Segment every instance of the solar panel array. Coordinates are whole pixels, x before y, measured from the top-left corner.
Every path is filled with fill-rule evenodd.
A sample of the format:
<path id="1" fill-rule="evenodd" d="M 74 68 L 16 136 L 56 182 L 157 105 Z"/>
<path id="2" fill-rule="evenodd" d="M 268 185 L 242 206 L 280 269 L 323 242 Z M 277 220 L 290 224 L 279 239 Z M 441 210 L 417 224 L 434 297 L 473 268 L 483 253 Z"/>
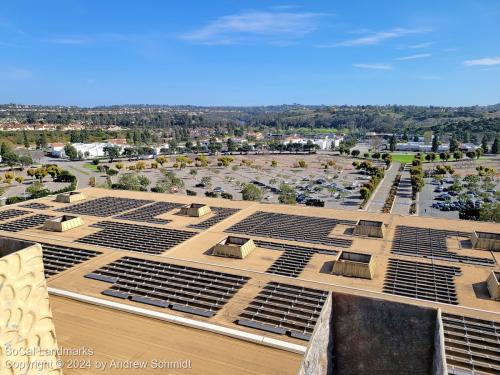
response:
<path id="1" fill-rule="evenodd" d="M 392 245 L 392 253 L 402 255 L 420 257 L 472 264 L 490 266 L 495 264 L 494 260 L 489 258 L 460 255 L 447 249 L 446 239 L 450 237 L 469 237 L 471 233 L 436 229 L 405 226 L 397 226 Z"/>
<path id="2" fill-rule="evenodd" d="M 89 278 L 114 284 L 102 293 L 106 295 L 126 299 L 158 307 L 162 307 L 206 317 L 211 317 L 217 313 L 249 279 L 248 277 L 184 266 L 132 257 L 123 257 L 85 276 Z"/>
<path id="3" fill-rule="evenodd" d="M 101 252 L 74 248 L 65 246 L 54 245 L 46 243 L 42 243 L 43 255 L 43 259 L 45 275 L 48 278 L 66 270 L 76 265 L 91 259 L 96 256 L 102 254 Z"/>
<path id="4" fill-rule="evenodd" d="M 153 254 L 160 254 L 197 234 L 196 232 L 165 228 L 160 228 L 141 225 L 124 223 L 109 221 L 103 221 L 89 226 L 95 228 L 101 228 L 101 231 L 85 236 L 76 240 L 77 242 L 138 252 Z"/>
<path id="5" fill-rule="evenodd" d="M 20 207 L 27 208 L 43 210 L 47 209 L 52 208 L 52 206 L 37 202 L 32 202 L 26 204 L 20 205 Z"/>
<path id="6" fill-rule="evenodd" d="M 254 240 L 256 246 L 267 249 L 283 251 L 283 253 L 268 269 L 266 273 L 276 274 L 291 277 L 298 277 L 310 260 L 314 254 L 324 254 L 336 256 L 338 252 L 333 250 L 319 249 L 301 246 L 277 243 L 268 241 Z"/>
<path id="7" fill-rule="evenodd" d="M 389 259 L 383 291 L 386 293 L 426 300 L 456 305 L 458 304 L 457 295 L 454 280 L 455 277 L 462 273 L 459 267 L 446 266 L 395 259 Z"/>
<path id="8" fill-rule="evenodd" d="M 5 209 L 7 210 L 0 211 L 0 220 L 7 220 L 16 217 L 21 216 L 32 212 L 28 211 L 15 209 Z"/>
<path id="9" fill-rule="evenodd" d="M 171 222 L 171 220 L 162 219 L 156 217 L 166 213 L 176 208 L 183 206 L 183 204 L 170 202 L 156 202 L 150 205 L 140 207 L 132 211 L 116 216 L 115 217 L 119 219 L 151 223 L 156 224 L 167 224 Z"/>
<path id="10" fill-rule="evenodd" d="M 310 340 L 310 338 L 328 295 L 327 291 L 274 282 L 269 282 L 261 291 L 257 296 L 244 310 L 240 315 L 240 319 L 235 323 L 245 326 L 278 334 L 288 334 L 292 337 L 304 340 Z"/>
<path id="11" fill-rule="evenodd" d="M 282 239 L 311 243 L 342 247 L 346 248 L 351 246 L 353 240 L 338 238 L 327 237 L 337 224 L 352 225 L 357 224 L 353 221 L 349 220 L 341 220 L 308 216 L 273 213 L 258 211 L 226 230 L 226 232 L 242 233 L 248 235 Z"/>
<path id="12" fill-rule="evenodd" d="M 131 210 L 153 202 L 152 200 L 148 200 L 113 197 L 102 197 L 95 199 L 86 201 L 57 209 L 56 211 L 74 213 L 74 214 L 104 217 L 108 217 L 116 215 L 125 211 Z"/>
<path id="13" fill-rule="evenodd" d="M 490 321 L 443 313 L 442 318 L 444 330 L 445 344 L 445 351 L 449 374 L 462 374 L 466 373 L 481 374 L 500 374 L 500 323 Z"/>
<path id="14" fill-rule="evenodd" d="M 219 207 L 211 207 L 211 209 L 214 214 L 212 217 L 197 224 L 188 225 L 189 228 L 201 229 L 202 230 L 208 229 L 213 226 L 217 224 L 223 220 L 229 217 L 235 213 L 239 211 L 239 209 Z"/>
<path id="15" fill-rule="evenodd" d="M 5 223 L 0 224 L 0 230 L 11 232 L 18 232 L 26 229 L 33 228 L 40 226 L 48 219 L 52 218 L 55 216 L 47 215 L 38 214 L 22 218 Z"/>

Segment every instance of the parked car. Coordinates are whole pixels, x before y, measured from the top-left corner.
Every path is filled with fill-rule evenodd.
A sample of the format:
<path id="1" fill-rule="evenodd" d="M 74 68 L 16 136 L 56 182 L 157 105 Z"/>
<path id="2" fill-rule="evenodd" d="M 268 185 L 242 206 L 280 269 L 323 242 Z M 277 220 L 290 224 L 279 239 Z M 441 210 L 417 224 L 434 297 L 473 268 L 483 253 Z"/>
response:
<path id="1" fill-rule="evenodd" d="M 222 187 L 216 187 L 212 190 L 217 193 L 221 193 L 225 191 L 224 190 Z"/>

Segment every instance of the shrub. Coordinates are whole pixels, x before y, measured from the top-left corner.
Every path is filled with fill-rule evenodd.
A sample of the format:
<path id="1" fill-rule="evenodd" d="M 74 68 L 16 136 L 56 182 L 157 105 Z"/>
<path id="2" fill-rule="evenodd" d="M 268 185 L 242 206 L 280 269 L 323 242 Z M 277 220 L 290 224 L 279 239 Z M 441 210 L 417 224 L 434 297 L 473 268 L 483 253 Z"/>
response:
<path id="1" fill-rule="evenodd" d="M 233 195 L 229 193 L 224 192 L 222 193 L 221 194 L 221 198 L 226 199 L 232 200 L 233 199 Z"/>

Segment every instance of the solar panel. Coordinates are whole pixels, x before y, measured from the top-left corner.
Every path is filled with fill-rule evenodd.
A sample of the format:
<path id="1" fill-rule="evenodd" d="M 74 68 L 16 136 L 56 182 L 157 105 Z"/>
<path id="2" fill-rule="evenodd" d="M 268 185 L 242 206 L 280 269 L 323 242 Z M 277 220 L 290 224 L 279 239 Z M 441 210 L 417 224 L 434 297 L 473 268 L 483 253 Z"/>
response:
<path id="1" fill-rule="evenodd" d="M 16 209 L 5 209 L 7 210 L 0 211 L 0 220 L 7 220 L 16 217 L 32 213 L 31 211 L 20 210 Z"/>
<path id="2" fill-rule="evenodd" d="M 21 205 L 20 206 L 20 207 L 27 208 L 42 210 L 52 208 L 52 206 L 37 202 L 31 202 L 33 203 L 29 203 Z"/>
<path id="3" fill-rule="evenodd" d="M 314 254 L 324 254 L 336 256 L 338 252 L 333 250 L 319 249 L 301 246 L 277 243 L 268 241 L 254 240 L 256 246 L 273 250 L 283 251 L 283 254 L 270 266 L 266 272 L 290 277 L 298 277 Z"/>
<path id="4" fill-rule="evenodd" d="M 218 207 L 211 207 L 211 209 L 214 214 L 212 217 L 197 224 L 193 224 L 186 226 L 189 228 L 201 229 L 203 230 L 208 229 L 213 226 L 217 224 L 223 220 L 231 216 L 235 213 L 239 211 L 239 209 L 228 208 Z"/>
<path id="5" fill-rule="evenodd" d="M 481 374 L 500 374 L 500 323 L 479 319 L 445 313 L 443 313 L 442 318 L 444 331 L 445 345 L 445 351 L 449 374 L 462 374 L 466 373 Z"/>
<path id="6" fill-rule="evenodd" d="M 355 225 L 356 221 L 343 220 L 297 215 L 293 215 L 273 213 L 258 211 L 236 224 L 226 230 L 226 232 L 242 233 L 247 235 L 283 239 L 311 243 L 342 247 L 346 248 L 351 246 L 353 240 L 347 239 L 329 237 L 329 233 L 339 224 L 350 225 Z"/>
<path id="7" fill-rule="evenodd" d="M 458 301 L 455 287 L 454 278 L 462 273 L 460 268 L 456 267 L 408 261 L 399 259 L 389 259 L 383 291 L 386 293 L 450 304 L 457 305 Z"/>
<path id="8" fill-rule="evenodd" d="M 495 260 L 482 257 L 473 257 L 458 254 L 449 250 L 446 243 L 446 239 L 450 237 L 470 237 L 470 233 L 446 230 L 405 226 L 397 226 L 392 245 L 392 253 L 400 255 L 430 258 L 431 259 L 439 259 L 453 262 L 457 262 L 487 266 L 495 265 Z"/>
<path id="9" fill-rule="evenodd" d="M 292 337 L 308 341 L 310 338 L 328 295 L 327 291 L 274 282 L 271 282 L 266 285 L 249 305 L 244 310 L 240 315 L 240 319 L 236 321 L 237 324 L 278 334 L 288 334 Z"/>
<path id="10" fill-rule="evenodd" d="M 18 232 L 23 230 L 40 226 L 48 219 L 55 217 L 51 215 L 45 215 L 37 214 L 35 215 L 29 216 L 5 223 L 0 224 L 0 230 L 11 232 Z"/>
<path id="11" fill-rule="evenodd" d="M 43 259 L 45 275 L 48 278 L 66 270 L 76 265 L 91 259 L 96 256 L 102 254 L 101 252 L 56 245 L 45 243 L 41 243 L 43 251 Z"/>
<path id="12" fill-rule="evenodd" d="M 162 219 L 155 217 L 164 214 L 176 208 L 183 206 L 183 204 L 176 203 L 170 202 L 156 202 L 150 205 L 140 207 L 132 211 L 116 216 L 114 217 L 119 219 L 126 220 L 134 221 L 145 222 L 156 224 L 167 224 L 171 222 L 171 220 Z"/>
<path id="13" fill-rule="evenodd" d="M 99 198 L 63 207 L 55 210 L 61 212 L 66 212 L 83 215 L 103 217 L 108 217 L 116 215 L 125 211 L 131 210 L 147 204 L 153 203 L 152 200 L 133 199 L 129 198 L 106 197 Z"/>
<path id="14" fill-rule="evenodd" d="M 123 257 L 85 276 L 97 280 L 112 283 L 111 287 L 103 292 L 103 294 L 119 298 L 126 299 L 158 307 L 162 307 L 206 317 L 211 317 L 217 313 L 249 279 L 248 277 L 161 262 L 131 257 Z"/>
<path id="15" fill-rule="evenodd" d="M 148 226 L 108 221 L 103 221 L 92 225 L 89 227 L 103 229 L 98 232 L 83 237 L 76 240 L 77 242 L 138 252 L 153 254 L 160 254 L 197 234 L 196 232 L 165 228 L 159 228 Z"/>

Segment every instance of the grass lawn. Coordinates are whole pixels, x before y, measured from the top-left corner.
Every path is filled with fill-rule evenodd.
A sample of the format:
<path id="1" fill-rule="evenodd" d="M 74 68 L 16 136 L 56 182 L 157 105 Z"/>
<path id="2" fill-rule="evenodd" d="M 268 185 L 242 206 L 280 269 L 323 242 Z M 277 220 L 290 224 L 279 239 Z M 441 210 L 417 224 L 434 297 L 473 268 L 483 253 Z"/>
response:
<path id="1" fill-rule="evenodd" d="M 410 163 L 412 162 L 414 158 L 414 154 L 402 154 L 392 153 L 392 160 L 397 162 L 404 163 Z"/>
<path id="2" fill-rule="evenodd" d="M 89 163 L 85 163 L 84 165 L 84 169 L 85 168 L 93 172 L 98 172 L 97 166 L 93 164 Z"/>

